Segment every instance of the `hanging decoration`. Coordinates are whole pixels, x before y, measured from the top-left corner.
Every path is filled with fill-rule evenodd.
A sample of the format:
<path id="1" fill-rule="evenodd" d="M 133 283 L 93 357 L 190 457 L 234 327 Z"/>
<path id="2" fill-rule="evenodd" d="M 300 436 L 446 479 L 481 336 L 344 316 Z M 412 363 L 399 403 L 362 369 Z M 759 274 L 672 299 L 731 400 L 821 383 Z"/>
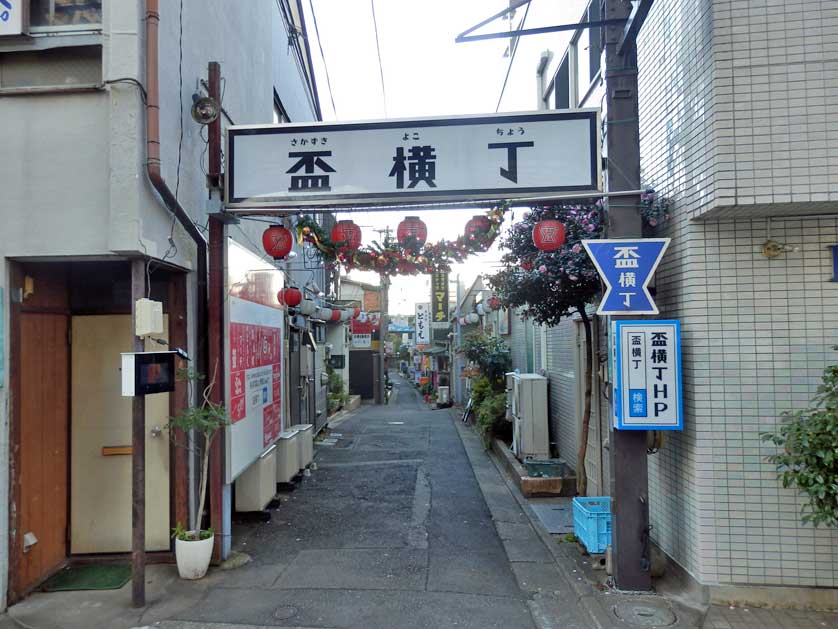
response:
<path id="1" fill-rule="evenodd" d="M 302 293 L 297 287 L 288 287 L 279 291 L 277 296 L 279 303 L 292 307 L 298 306 L 302 300 Z"/>
<path id="2" fill-rule="evenodd" d="M 417 251 L 425 244 L 427 237 L 427 226 L 418 216 L 409 216 L 400 222 L 397 228 L 397 239 L 400 244 L 407 249 Z"/>
<path id="3" fill-rule="evenodd" d="M 343 250 L 352 251 L 356 250 L 361 246 L 362 238 L 362 232 L 359 226 L 355 224 L 352 220 L 342 220 L 337 222 L 332 229 L 330 234 L 331 240 L 339 250 Z"/>
<path id="4" fill-rule="evenodd" d="M 398 227 L 396 241 L 389 240 L 382 243 L 374 242 L 368 246 L 360 245 L 355 249 L 345 246 L 346 241 L 335 241 L 335 234 L 327 234 L 311 216 L 299 215 L 294 226 L 298 243 L 307 243 L 315 247 L 330 270 L 342 266 L 347 270 L 365 270 L 390 275 L 411 275 L 431 273 L 436 270 L 449 271 L 452 264 L 461 262 L 473 254 L 487 250 L 498 236 L 508 205 L 504 203 L 490 210 L 478 222 L 473 218 L 467 228 L 470 232 L 451 240 L 444 239 L 434 243 L 426 243 L 427 227 L 418 217 L 407 217 Z"/>
<path id="5" fill-rule="evenodd" d="M 538 249 L 542 251 L 551 252 L 559 250 L 565 242 L 565 227 L 563 223 L 555 219 L 545 219 L 535 223 L 532 233 L 533 242 Z"/>
<path id="6" fill-rule="evenodd" d="M 492 226 L 491 222 L 486 215 L 475 215 L 466 223 L 465 230 L 465 236 L 469 242 L 473 242 L 476 248 L 480 251 L 486 251 L 491 245 L 491 240 L 486 238 L 490 231 Z"/>
<path id="7" fill-rule="evenodd" d="M 293 246 L 293 238 L 291 232 L 281 225 L 272 225 L 263 232 L 262 239 L 263 246 L 267 254 L 276 260 L 281 260 L 285 258 L 291 250 Z"/>

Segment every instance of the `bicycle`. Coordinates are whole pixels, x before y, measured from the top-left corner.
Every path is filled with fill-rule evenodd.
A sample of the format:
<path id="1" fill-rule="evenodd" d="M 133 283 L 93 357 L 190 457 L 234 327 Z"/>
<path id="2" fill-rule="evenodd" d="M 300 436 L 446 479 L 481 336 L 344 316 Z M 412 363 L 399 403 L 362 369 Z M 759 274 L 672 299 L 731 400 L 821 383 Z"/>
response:
<path id="1" fill-rule="evenodd" d="M 464 423 L 468 423 L 469 417 L 473 409 L 473 401 L 471 397 L 470 397 L 465 407 L 461 420 Z"/>

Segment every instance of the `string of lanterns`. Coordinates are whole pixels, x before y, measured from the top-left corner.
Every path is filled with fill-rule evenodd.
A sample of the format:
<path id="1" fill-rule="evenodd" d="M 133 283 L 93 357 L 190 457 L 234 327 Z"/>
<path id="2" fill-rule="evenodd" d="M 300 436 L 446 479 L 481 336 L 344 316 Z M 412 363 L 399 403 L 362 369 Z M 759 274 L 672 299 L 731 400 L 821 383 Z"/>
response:
<path id="1" fill-rule="evenodd" d="M 498 235 L 507 207 L 504 203 L 482 215 L 476 215 L 466 223 L 464 235 L 452 240 L 441 240 L 435 243 L 427 243 L 427 226 L 418 216 L 409 216 L 400 222 L 397 228 L 395 241 L 388 240 L 381 244 L 375 242 L 367 246 L 362 246 L 362 230 L 351 220 L 342 220 L 337 222 L 328 234 L 312 217 L 299 215 L 291 230 L 279 224 L 268 227 L 263 234 L 262 242 L 267 254 L 275 260 L 283 260 L 292 255 L 294 239 L 300 244 L 307 242 L 315 246 L 327 264 L 333 267 L 341 265 L 348 271 L 355 269 L 373 271 L 389 275 L 411 275 L 449 269 L 452 263 L 461 262 L 471 255 L 488 250 Z"/>

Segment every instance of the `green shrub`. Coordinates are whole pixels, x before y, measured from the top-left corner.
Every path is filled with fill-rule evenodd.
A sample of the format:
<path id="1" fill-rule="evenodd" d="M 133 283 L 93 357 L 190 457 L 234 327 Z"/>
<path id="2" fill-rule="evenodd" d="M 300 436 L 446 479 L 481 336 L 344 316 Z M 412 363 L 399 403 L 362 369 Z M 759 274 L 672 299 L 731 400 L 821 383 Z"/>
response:
<path id="1" fill-rule="evenodd" d="M 484 442 L 487 446 L 491 443 L 491 440 L 500 427 L 500 423 L 505 421 L 506 407 L 506 396 L 504 392 L 499 393 L 492 393 L 486 397 L 477 408 L 477 424 L 483 436 Z"/>
<path id="2" fill-rule="evenodd" d="M 482 373 L 486 377 L 494 384 L 503 384 L 504 376 L 511 368 L 511 355 L 503 340 L 498 337 L 474 334 L 464 338 L 462 345 L 462 352 L 468 360 L 476 364 Z"/>
<path id="3" fill-rule="evenodd" d="M 776 465 L 777 473 L 784 487 L 795 487 L 808 497 L 808 502 L 802 507 L 801 519 L 805 523 L 838 527 L 838 366 L 830 366 L 824 371 L 823 382 L 808 409 L 783 412 L 783 421 L 776 431 L 764 433 L 761 438 L 782 448 L 779 453 L 770 456 L 766 459 Z"/>
<path id="4" fill-rule="evenodd" d="M 487 397 L 493 393 L 494 388 L 489 379 L 484 376 L 482 376 L 473 381 L 471 392 L 471 397 L 473 405 L 473 408 L 477 409 Z"/>

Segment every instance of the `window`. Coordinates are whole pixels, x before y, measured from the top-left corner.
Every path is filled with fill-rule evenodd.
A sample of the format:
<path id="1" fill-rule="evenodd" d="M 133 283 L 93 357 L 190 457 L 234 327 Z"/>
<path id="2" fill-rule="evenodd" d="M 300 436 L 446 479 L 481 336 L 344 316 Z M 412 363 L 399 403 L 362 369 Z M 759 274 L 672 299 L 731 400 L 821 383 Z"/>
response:
<path id="1" fill-rule="evenodd" d="M 279 124 L 286 123 L 290 122 L 290 118 L 287 113 L 277 95 L 274 91 L 273 114 L 273 124 Z"/>
<path id="2" fill-rule="evenodd" d="M 89 27 L 99 27 L 102 22 L 102 0 L 31 0 L 31 26 L 35 29 L 43 28 L 74 29 Z"/>
<path id="3" fill-rule="evenodd" d="M 600 69 L 604 32 L 602 28 L 590 28 L 589 55 L 589 81 L 593 81 Z M 588 10 L 588 21 L 600 21 L 602 18 L 602 7 L 599 0 L 593 0 Z"/>
<path id="4" fill-rule="evenodd" d="M 560 65 L 555 77 L 555 109 L 566 109 L 571 107 L 570 90 L 569 56 L 566 54 Z"/>

